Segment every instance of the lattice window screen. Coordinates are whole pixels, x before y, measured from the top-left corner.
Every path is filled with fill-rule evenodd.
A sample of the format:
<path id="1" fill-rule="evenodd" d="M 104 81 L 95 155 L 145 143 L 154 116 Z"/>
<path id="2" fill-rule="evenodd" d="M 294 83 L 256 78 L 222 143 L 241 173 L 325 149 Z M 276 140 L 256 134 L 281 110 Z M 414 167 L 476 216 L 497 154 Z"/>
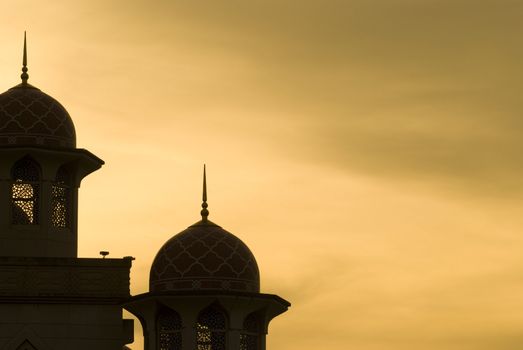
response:
<path id="1" fill-rule="evenodd" d="M 182 336 L 181 332 L 182 328 L 182 321 L 180 315 L 176 312 L 172 310 L 163 310 L 159 315 L 157 319 L 158 341 L 158 350 L 182 350 Z"/>
<path id="2" fill-rule="evenodd" d="M 71 208 L 70 191 L 71 183 L 70 176 L 66 169 L 65 170 L 62 166 L 57 173 L 55 181 L 52 187 L 52 205 L 51 222 L 54 227 L 60 227 L 64 228 L 69 227 L 70 215 Z"/>
<path id="3" fill-rule="evenodd" d="M 197 341 L 197 350 L 225 350 L 226 346 L 226 316 L 224 312 L 215 307 L 209 307 L 201 312 L 196 325 Z"/>
<path id="4" fill-rule="evenodd" d="M 240 350 L 258 350 L 259 348 L 260 321 L 258 315 L 254 313 L 250 313 L 245 319 L 243 325 L 243 329 L 240 335 Z"/>
<path id="5" fill-rule="evenodd" d="M 11 187 L 12 197 L 12 223 L 20 225 L 33 225 L 39 223 L 40 170 L 38 164 L 30 158 L 23 158 L 14 165 L 12 169 L 12 176 L 13 182 Z"/>

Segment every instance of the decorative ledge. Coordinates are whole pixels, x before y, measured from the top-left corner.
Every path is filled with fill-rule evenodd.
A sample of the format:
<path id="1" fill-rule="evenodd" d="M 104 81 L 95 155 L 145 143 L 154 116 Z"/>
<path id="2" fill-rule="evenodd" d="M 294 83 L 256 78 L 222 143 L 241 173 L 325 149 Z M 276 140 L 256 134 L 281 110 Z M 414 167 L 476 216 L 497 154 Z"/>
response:
<path id="1" fill-rule="evenodd" d="M 101 299 L 125 298 L 129 297 L 131 258 L 115 259 L 69 258 L 44 258 L 0 257 L 0 299 L 5 302 L 9 299 L 16 299 L 29 297 L 44 298 L 49 297 L 76 298 Z"/>

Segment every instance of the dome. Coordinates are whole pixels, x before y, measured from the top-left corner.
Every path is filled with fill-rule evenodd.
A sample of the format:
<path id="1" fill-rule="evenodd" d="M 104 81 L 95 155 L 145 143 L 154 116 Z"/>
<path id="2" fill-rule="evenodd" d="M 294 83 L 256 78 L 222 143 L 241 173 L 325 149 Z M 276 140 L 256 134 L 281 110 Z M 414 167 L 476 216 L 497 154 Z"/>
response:
<path id="1" fill-rule="evenodd" d="M 249 292 L 259 292 L 260 279 L 258 267 L 254 256 L 246 245 L 238 238 L 210 221 L 204 219 L 176 235 L 166 242 L 157 254 L 152 265 L 150 275 L 150 292 L 201 290 L 217 290 Z"/>
<path id="2" fill-rule="evenodd" d="M 0 146 L 44 146 L 53 147 L 74 148 L 76 144 L 76 137 L 73 123 L 68 113 L 60 103 L 50 96 L 46 94 L 39 89 L 26 83 L 22 83 L 8 90 L 0 95 Z"/>

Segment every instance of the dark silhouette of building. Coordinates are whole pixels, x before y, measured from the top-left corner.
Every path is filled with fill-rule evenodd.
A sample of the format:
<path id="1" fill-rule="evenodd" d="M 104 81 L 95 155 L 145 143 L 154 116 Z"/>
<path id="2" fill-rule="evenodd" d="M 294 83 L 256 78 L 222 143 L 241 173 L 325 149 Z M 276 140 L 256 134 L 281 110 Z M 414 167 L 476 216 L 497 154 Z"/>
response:
<path id="1" fill-rule="evenodd" d="M 132 258 L 114 259 L 77 258 L 77 211 L 78 189 L 83 178 L 103 165 L 103 161 L 85 149 L 77 149 L 74 125 L 68 113 L 59 102 L 28 83 L 26 45 L 24 49 L 22 83 L 0 94 L 0 311 L 0 348 L 5 350 L 88 349 L 121 349 L 124 345 L 133 341 L 133 320 L 122 320 L 121 303 L 129 297 L 129 276 Z"/>
<path id="2" fill-rule="evenodd" d="M 137 316 L 143 326 L 146 350 L 264 350 L 268 324 L 272 318 L 286 311 L 290 304 L 278 296 L 260 293 L 260 278 L 257 263 L 252 253 L 240 239 L 208 220 L 205 173 L 201 220 L 172 238 L 159 251 L 151 267 L 150 292 L 132 297 L 129 291 L 129 274 L 133 258 L 106 259 L 107 252 L 101 252 L 104 258 L 77 258 L 77 219 L 78 189 L 83 178 L 103 166 L 103 161 L 85 149 L 76 148 L 75 128 L 69 114 L 59 102 L 28 83 L 26 42 L 24 36 L 22 83 L 0 95 L 0 350 L 40 350 L 83 349 L 112 350 L 121 349 L 133 341 L 133 320 L 122 319 L 122 306 Z"/>

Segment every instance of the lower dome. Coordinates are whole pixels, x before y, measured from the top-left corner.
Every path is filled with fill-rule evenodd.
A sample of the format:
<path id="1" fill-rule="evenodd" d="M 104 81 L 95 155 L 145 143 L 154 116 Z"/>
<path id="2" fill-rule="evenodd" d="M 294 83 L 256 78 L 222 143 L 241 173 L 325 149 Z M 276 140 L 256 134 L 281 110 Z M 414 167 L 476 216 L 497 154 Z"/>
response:
<path id="1" fill-rule="evenodd" d="M 157 254 L 152 265 L 150 275 L 150 292 L 201 290 L 219 290 L 226 291 L 259 292 L 260 288 L 259 270 L 254 256 L 246 245 L 238 238 L 210 221 L 200 221 L 173 237 L 163 245 Z"/>

